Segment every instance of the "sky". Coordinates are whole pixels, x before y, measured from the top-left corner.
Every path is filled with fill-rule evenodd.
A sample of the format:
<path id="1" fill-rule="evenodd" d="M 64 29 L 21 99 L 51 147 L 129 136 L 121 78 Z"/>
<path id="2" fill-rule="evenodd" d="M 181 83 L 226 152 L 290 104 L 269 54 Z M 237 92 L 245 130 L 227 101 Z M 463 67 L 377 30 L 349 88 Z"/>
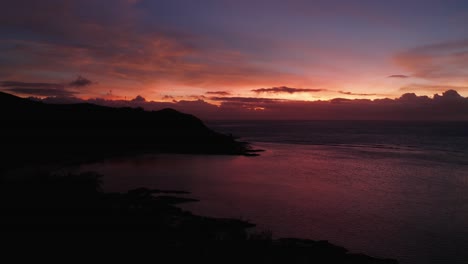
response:
<path id="1" fill-rule="evenodd" d="M 326 101 L 336 98 L 351 99 L 396 99 L 407 93 L 431 97 L 449 90 L 456 90 L 462 98 L 468 95 L 468 0 L 399 0 L 387 1 L 365 0 L 328 0 L 324 1 L 290 0 L 196 0 L 16 0 L 0 2 L 0 90 L 22 96 L 47 97 L 75 97 L 79 99 L 131 100 L 140 96 L 148 101 L 177 103 L 201 101 L 217 106 L 237 100 Z"/>

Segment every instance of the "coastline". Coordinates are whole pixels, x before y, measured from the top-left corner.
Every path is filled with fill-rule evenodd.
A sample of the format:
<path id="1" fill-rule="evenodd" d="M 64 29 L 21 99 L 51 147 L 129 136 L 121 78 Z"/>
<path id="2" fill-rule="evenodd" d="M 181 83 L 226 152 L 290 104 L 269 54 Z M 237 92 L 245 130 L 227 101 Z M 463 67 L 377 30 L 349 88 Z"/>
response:
<path id="1" fill-rule="evenodd" d="M 345 248 L 333 245 L 328 242 L 294 238 L 273 239 L 270 232 L 247 232 L 256 225 L 242 220 L 200 216 L 178 208 L 178 204 L 198 201 L 193 199 L 177 196 L 189 193 L 180 191 L 140 188 L 121 193 L 106 193 L 101 190 L 101 175 L 90 173 L 60 175 L 42 174 L 26 179 L 3 180 L 1 185 L 1 208 L 7 217 L 2 219 L 2 231 L 9 234 L 18 232 L 64 234 L 86 232 L 89 238 L 97 238 L 104 234 L 111 237 L 120 236 L 122 245 L 148 237 L 152 237 L 151 243 L 158 246 L 159 251 L 164 248 L 172 252 L 206 252 L 198 255 L 195 260 L 214 263 L 220 259 L 227 263 L 257 263 L 262 260 L 266 263 L 314 263 L 314 261 L 325 261 L 335 263 L 398 263 L 396 260 L 375 258 L 361 254 L 350 253 Z M 186 255 L 172 256 L 175 263 L 184 262 Z"/>
<path id="2" fill-rule="evenodd" d="M 94 170 L 109 176 L 109 190 L 126 191 L 125 187 L 133 188 L 140 187 L 190 190 L 200 202 L 183 204 L 181 208 L 188 209 L 198 215 L 247 219 L 259 225 L 260 230 L 273 230 L 275 237 L 299 237 L 329 241 L 334 244 L 343 246 L 354 252 L 363 252 L 373 256 L 396 258 L 404 263 L 436 263 L 434 255 L 453 252 L 452 263 L 463 263 L 466 242 L 453 233 L 465 227 L 461 205 L 463 197 L 460 184 L 452 195 L 443 194 L 446 187 L 453 186 L 466 178 L 462 166 L 423 158 L 404 155 L 391 155 L 362 152 L 360 148 L 342 148 L 310 145 L 260 144 L 253 143 L 254 147 L 268 149 L 259 158 L 249 158 L 240 156 L 164 155 L 134 159 L 110 161 L 83 167 L 83 171 Z M 459 209 L 449 229 L 440 219 L 457 208 Z M 444 205 L 445 198 L 459 207 L 443 206 L 444 210 L 435 210 L 434 205 Z M 429 234 L 435 235 L 430 245 L 426 244 Z M 441 253 L 433 254 L 437 249 L 441 249 Z M 431 251 L 422 250 L 426 245 Z M 437 170 L 430 169 L 435 163 Z M 423 180 L 427 185 L 419 185 Z M 418 224 L 419 229 L 413 229 Z"/>

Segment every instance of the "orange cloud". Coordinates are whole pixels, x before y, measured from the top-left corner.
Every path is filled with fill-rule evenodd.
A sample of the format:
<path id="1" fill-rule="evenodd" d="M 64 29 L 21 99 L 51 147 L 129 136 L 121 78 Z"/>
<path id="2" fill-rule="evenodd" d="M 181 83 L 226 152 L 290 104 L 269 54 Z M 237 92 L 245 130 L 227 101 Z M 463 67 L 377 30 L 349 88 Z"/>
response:
<path id="1" fill-rule="evenodd" d="M 21 0 L 7 5 L 9 12 L 0 18 L 0 24 L 18 32 L 24 32 L 32 37 L 0 39 L 0 80 L 19 80 L 27 82 L 63 82 L 66 76 L 85 75 L 99 83 L 91 88 L 78 91 L 82 97 L 91 97 L 104 94 L 111 90 L 123 95 L 154 94 L 175 87 L 184 86 L 207 90 L 220 87 L 250 90 L 254 87 L 269 86 L 276 78 L 289 85 L 308 83 L 313 78 L 303 74 L 297 74 L 259 64 L 253 54 L 246 54 L 208 37 L 150 25 L 143 27 L 139 15 L 143 11 L 135 9 L 135 0 L 120 0 L 99 2 L 90 0 L 74 1 L 45 0 L 40 2 L 29 0 Z M 107 7 L 96 14 L 93 10 L 103 6 Z M 39 33 L 40 39 L 33 35 Z"/>

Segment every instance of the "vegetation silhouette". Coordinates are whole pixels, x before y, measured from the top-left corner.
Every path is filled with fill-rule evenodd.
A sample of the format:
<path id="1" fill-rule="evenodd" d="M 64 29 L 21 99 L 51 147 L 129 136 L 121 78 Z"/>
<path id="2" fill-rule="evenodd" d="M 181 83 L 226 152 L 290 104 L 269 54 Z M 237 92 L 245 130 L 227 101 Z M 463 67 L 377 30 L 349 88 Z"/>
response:
<path id="1" fill-rule="evenodd" d="M 71 104 L 65 105 L 47 104 L 17 97 L 12 95 L 0 92 L 0 116 L 2 147 L 1 157 L 3 166 L 21 166 L 25 164 L 79 160 L 84 158 L 89 159 L 124 154 L 151 152 L 196 153 L 242 155 L 255 155 L 247 143 L 237 141 L 231 136 L 215 132 L 204 125 L 202 121 L 192 115 L 180 113 L 172 109 L 165 109 L 158 111 L 145 111 L 141 108 L 114 108 L 88 104 Z"/>
<path id="2" fill-rule="evenodd" d="M 106 242 L 116 238 L 121 249 L 138 252 L 144 247 L 151 247 L 152 254 L 159 260 L 168 260 L 172 263 L 344 263 L 398 263 L 394 260 L 375 258 L 360 254 L 351 254 L 344 248 L 330 244 L 326 241 L 317 241 L 291 238 L 273 239 L 270 232 L 253 233 L 248 230 L 256 225 L 245 221 L 234 219 L 223 219 L 199 216 L 183 210 L 175 206 L 177 204 L 197 201 L 191 198 L 167 196 L 167 194 L 185 194 L 187 192 L 155 190 L 141 188 L 122 193 L 106 193 L 101 190 L 100 174 L 90 173 L 53 175 L 49 174 L 37 174 L 23 179 L 2 177 L 0 187 L 0 210 L 5 217 L 0 218 L 2 234 L 15 233 L 45 233 L 49 236 L 59 234 L 68 234 L 59 241 L 64 244 L 80 235 L 86 234 L 86 240 L 89 244 L 97 240 Z"/>

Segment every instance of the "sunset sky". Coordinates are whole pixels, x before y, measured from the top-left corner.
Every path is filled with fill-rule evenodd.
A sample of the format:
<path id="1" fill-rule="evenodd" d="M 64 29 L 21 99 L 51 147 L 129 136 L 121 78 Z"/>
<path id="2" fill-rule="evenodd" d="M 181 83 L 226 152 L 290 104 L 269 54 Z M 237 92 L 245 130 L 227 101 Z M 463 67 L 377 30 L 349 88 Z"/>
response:
<path id="1" fill-rule="evenodd" d="M 340 98 L 356 99 L 397 98 L 406 93 L 431 96 L 452 89 L 464 97 L 468 96 L 468 0 L 414 0 L 410 1 L 342 0 L 311 1 L 301 0 L 236 0 L 40 0 L 16 0 L 0 2 L 0 88 L 4 91 L 23 96 L 45 97 L 50 96 L 87 98 L 132 99 L 139 95 L 149 100 L 160 101 L 201 100 L 214 104 L 239 98 L 291 99 L 304 101 Z"/>

